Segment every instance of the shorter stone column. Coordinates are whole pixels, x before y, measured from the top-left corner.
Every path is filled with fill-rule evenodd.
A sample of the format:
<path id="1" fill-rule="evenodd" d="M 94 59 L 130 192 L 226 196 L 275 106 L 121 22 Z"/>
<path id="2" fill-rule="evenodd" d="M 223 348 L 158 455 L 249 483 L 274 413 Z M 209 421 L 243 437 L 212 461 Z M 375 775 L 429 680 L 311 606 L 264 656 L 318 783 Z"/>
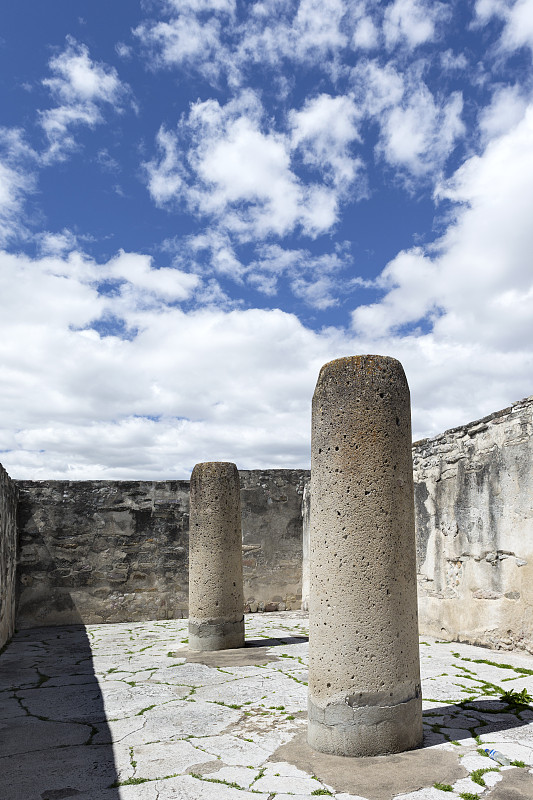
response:
<path id="1" fill-rule="evenodd" d="M 189 559 L 189 649 L 198 651 L 244 647 L 244 606 L 242 560 L 242 536 L 239 475 L 235 464 L 227 462 L 204 462 L 196 465 L 191 475 L 190 488 Z"/>

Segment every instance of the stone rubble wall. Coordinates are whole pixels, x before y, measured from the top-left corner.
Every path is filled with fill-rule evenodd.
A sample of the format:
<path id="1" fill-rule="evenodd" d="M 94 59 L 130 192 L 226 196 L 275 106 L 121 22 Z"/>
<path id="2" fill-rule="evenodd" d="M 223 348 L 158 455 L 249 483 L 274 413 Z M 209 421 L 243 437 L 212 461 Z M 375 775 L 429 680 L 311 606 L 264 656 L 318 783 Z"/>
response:
<path id="1" fill-rule="evenodd" d="M 417 537 L 419 620 L 421 632 L 441 638 L 506 649 L 521 648 L 533 653 L 533 396 L 483 419 L 448 431 L 437 437 L 415 443 L 413 447 L 414 478 Z"/>
<path id="2" fill-rule="evenodd" d="M 188 613 L 188 559 L 189 481 L 148 482 L 144 481 L 18 481 L 20 542 L 18 581 L 17 627 L 21 628 L 42 625 L 135 621 L 186 617 Z M 299 608 L 301 599 L 301 501 L 305 472 L 293 470 L 240 471 L 243 514 L 243 559 L 245 600 L 251 610 L 276 610 L 284 608 Z"/>
<path id="3" fill-rule="evenodd" d="M 0 650 L 13 635 L 15 624 L 15 591 L 17 548 L 17 528 L 16 524 L 17 502 L 17 492 L 15 486 L 2 466 L 0 464 Z"/>

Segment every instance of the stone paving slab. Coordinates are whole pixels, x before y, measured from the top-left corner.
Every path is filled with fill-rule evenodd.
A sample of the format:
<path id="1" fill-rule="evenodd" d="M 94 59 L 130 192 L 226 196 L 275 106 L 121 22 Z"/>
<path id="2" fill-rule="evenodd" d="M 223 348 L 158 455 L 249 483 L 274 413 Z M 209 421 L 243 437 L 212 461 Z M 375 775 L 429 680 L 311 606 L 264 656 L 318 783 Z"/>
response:
<path id="1" fill-rule="evenodd" d="M 368 759 L 343 758 L 315 753 L 306 743 L 307 647 L 307 617 L 301 612 L 247 615 L 245 649 L 215 653 L 189 653 L 186 620 L 33 629 L 19 632 L 0 656 L 0 800 L 274 800 L 313 800 L 317 795 L 352 800 L 533 800 L 533 709 L 502 700 L 503 691 L 533 692 L 533 656 L 422 638 L 420 648 L 424 703 L 424 747 L 407 753 Z M 484 746 L 499 749 L 518 765 L 503 768 L 483 754 Z"/>

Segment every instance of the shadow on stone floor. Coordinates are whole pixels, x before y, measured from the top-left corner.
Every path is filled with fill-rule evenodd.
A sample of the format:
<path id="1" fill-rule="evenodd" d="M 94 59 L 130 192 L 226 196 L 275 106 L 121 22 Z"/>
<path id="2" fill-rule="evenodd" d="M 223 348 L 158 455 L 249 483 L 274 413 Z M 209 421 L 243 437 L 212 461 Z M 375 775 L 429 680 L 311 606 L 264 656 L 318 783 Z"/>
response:
<path id="1" fill-rule="evenodd" d="M 244 646 L 246 648 L 265 647 L 263 646 L 271 647 L 282 646 L 305 643 L 309 641 L 309 637 L 302 635 L 294 635 L 294 636 L 270 638 L 268 639 L 246 639 Z"/>
<path id="2" fill-rule="evenodd" d="M 280 657 L 271 648 L 304 643 L 308 641 L 308 636 L 297 636 L 279 638 L 246 640 L 244 648 L 239 648 L 214 651 L 196 651 L 186 650 L 176 651 L 173 655 L 177 657 L 185 657 L 187 662 L 203 664 L 207 666 L 223 668 L 233 666 L 254 666 L 279 661 Z"/>
<path id="3" fill-rule="evenodd" d="M 448 704 L 423 711 L 423 722 L 434 726 L 437 733 L 443 728 L 451 740 L 458 741 L 481 735 L 513 729 L 531 724 L 531 719 L 523 720 L 516 716 L 520 708 L 513 708 L 497 700 L 484 700 L 483 699 L 454 704 Z M 426 746 L 430 747 L 436 743 L 430 739 Z M 528 709 L 525 705 L 522 710 Z"/>
<path id="4" fill-rule="evenodd" d="M 119 790 L 112 787 L 118 778 L 102 694 L 95 674 L 89 638 L 84 627 L 75 625 L 56 628 L 29 629 L 17 632 L 0 657 L 0 797 L 12 800 L 59 800 L 93 798 L 105 795 L 106 800 L 119 800 Z"/>

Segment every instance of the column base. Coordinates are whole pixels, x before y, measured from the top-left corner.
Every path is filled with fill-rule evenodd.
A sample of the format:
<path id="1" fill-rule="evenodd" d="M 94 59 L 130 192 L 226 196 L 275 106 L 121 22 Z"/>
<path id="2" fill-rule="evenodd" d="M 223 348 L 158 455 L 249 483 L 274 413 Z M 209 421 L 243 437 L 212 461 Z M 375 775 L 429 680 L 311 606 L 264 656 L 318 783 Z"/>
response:
<path id="1" fill-rule="evenodd" d="M 423 737 L 422 722 L 422 699 L 420 695 L 407 701 L 390 706 L 369 705 L 353 707 L 345 703 L 333 703 L 323 707 L 318 706 L 309 697 L 308 704 L 308 743 L 314 749 L 322 753 L 352 757 L 368 757 L 401 752 L 421 746 Z"/>
<path id="2" fill-rule="evenodd" d="M 189 649 L 193 651 L 212 651 L 244 647 L 245 634 L 244 625 L 244 615 L 237 620 L 225 619 L 216 619 L 202 620 L 193 618 L 189 618 Z"/>

